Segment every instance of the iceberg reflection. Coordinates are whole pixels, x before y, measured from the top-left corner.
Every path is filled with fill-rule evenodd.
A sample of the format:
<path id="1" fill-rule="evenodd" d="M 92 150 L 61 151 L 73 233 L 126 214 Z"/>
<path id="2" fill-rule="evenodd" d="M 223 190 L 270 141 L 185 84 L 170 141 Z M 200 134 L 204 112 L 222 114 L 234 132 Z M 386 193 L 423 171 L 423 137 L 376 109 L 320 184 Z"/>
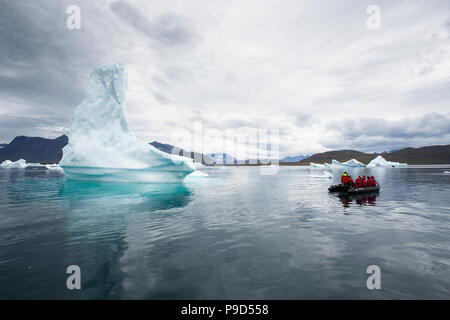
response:
<path id="1" fill-rule="evenodd" d="M 67 203 L 78 206 L 92 206 L 92 201 L 114 211 L 118 210 L 114 208 L 126 207 L 127 212 L 135 210 L 142 211 L 165 210 L 178 207 L 179 208 L 186 206 L 191 200 L 193 192 L 181 183 L 129 183 L 93 181 L 66 180 L 60 191 L 60 198 L 63 203 Z"/>

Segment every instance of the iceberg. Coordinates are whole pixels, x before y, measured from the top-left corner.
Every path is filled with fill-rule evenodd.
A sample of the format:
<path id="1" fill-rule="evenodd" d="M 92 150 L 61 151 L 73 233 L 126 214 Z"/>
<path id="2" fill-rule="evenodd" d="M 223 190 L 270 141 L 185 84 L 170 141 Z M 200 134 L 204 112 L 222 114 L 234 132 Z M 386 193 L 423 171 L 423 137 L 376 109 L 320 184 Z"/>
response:
<path id="1" fill-rule="evenodd" d="M 9 160 L 7 160 L 3 161 L 0 165 L 0 167 L 5 168 L 18 168 L 22 169 L 27 167 L 26 160 L 22 159 L 19 160 L 15 161 L 14 162 Z"/>
<path id="2" fill-rule="evenodd" d="M 63 169 L 57 164 L 49 164 L 44 166 L 49 170 L 53 170 L 62 171 Z"/>
<path id="3" fill-rule="evenodd" d="M 323 168 L 326 166 L 323 164 L 317 164 L 319 163 L 310 162 L 310 167 L 315 168 Z"/>
<path id="4" fill-rule="evenodd" d="M 125 108 L 127 84 L 127 74 L 123 64 L 119 63 L 110 66 L 98 67 L 92 72 L 86 94 L 80 105 L 75 109 L 69 135 L 69 142 L 63 149 L 63 156 L 60 163 L 68 179 L 85 180 L 120 181 L 163 182 L 179 182 L 196 169 L 191 158 L 164 153 L 146 142 L 139 140 L 129 129 Z"/>
<path id="5" fill-rule="evenodd" d="M 337 167 L 367 167 L 362 163 L 360 162 L 355 159 L 352 159 L 342 163 L 338 161 L 333 159 L 332 162 L 332 166 Z"/>
<path id="6" fill-rule="evenodd" d="M 24 169 L 28 168 L 33 169 L 56 170 L 62 170 L 62 168 L 57 164 L 49 164 L 31 163 L 27 163 L 25 159 L 21 159 L 14 162 L 9 160 L 6 160 L 0 164 L 0 168 L 13 168 Z"/>
<path id="7" fill-rule="evenodd" d="M 370 163 L 366 166 L 370 168 L 375 167 L 406 167 L 407 165 L 407 163 L 392 162 L 390 161 L 385 160 L 381 155 L 379 155 L 371 161 L 370 162 Z"/>

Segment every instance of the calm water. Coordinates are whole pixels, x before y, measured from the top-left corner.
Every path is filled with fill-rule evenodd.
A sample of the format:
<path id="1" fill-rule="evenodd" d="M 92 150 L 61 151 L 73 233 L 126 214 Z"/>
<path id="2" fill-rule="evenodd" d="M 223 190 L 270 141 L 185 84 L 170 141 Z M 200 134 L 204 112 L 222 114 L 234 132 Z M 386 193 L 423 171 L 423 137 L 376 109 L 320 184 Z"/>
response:
<path id="1" fill-rule="evenodd" d="M 370 173 L 376 176 L 382 187 L 380 194 L 358 199 L 341 199 L 326 192 L 332 180 L 314 177 L 322 174 L 322 170 L 297 167 L 281 167 L 277 175 L 262 176 L 258 167 L 204 169 L 209 178 L 189 178 L 185 184 L 173 185 L 94 183 L 69 181 L 53 172 L 33 172 L 22 170 L 0 170 L 0 298 L 121 299 L 253 299 L 354 298 L 358 299 L 415 298 L 450 298 L 450 212 L 449 203 L 450 179 L 449 168 L 363 169 L 349 173 Z M 74 264 L 81 267 L 82 291 L 69 291 L 66 287 L 66 267 Z M 373 264 L 381 268 L 381 290 L 368 290 L 366 286 L 366 267 Z M 342 171 L 333 171 L 335 183 Z"/>

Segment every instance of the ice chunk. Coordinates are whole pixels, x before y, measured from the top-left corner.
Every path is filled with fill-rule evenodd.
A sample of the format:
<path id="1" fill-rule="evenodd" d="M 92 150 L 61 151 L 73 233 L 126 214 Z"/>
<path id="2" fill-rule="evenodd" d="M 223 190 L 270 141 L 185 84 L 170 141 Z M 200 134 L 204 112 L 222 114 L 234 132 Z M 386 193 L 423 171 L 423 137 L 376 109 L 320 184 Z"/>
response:
<path id="1" fill-rule="evenodd" d="M 0 165 L 1 168 L 15 168 L 24 169 L 28 168 L 33 169 L 42 169 L 47 170 L 45 169 L 54 170 L 62 170 L 62 169 L 59 165 L 55 164 L 49 164 L 49 165 L 37 163 L 27 163 L 25 159 L 21 159 L 14 162 L 9 160 L 6 160 L 2 163 Z"/>
<path id="2" fill-rule="evenodd" d="M 381 155 L 379 155 L 371 161 L 367 166 L 368 167 L 405 167 L 408 165 L 405 163 L 393 162 L 385 160 Z"/>
<path id="3" fill-rule="evenodd" d="M 312 162 L 310 163 L 310 167 L 315 168 L 324 168 L 325 166 L 324 164 L 320 164 Z"/>
<path id="4" fill-rule="evenodd" d="M 7 160 L 3 161 L 0 165 L 3 168 L 20 168 L 22 169 L 27 167 L 26 160 L 22 159 L 19 160 L 15 161 L 14 162 L 9 160 Z"/>
<path id="5" fill-rule="evenodd" d="M 206 177 L 210 176 L 206 173 L 198 170 L 188 175 L 188 177 Z"/>
<path id="6" fill-rule="evenodd" d="M 352 159 L 342 163 L 338 161 L 333 159 L 332 162 L 332 166 L 339 167 L 365 167 L 365 165 L 364 164 L 360 162 L 355 159 Z"/>
<path id="7" fill-rule="evenodd" d="M 114 65 L 96 68 L 92 73 L 85 97 L 74 113 L 69 136 L 69 143 L 63 148 L 63 156 L 60 164 L 63 168 L 68 178 L 90 180 L 135 181 L 135 180 L 151 182 L 172 182 L 179 181 L 195 170 L 192 159 L 185 157 L 164 153 L 146 142 L 139 140 L 129 129 L 125 109 L 127 82 L 127 74 L 124 69 L 124 65 L 119 63 Z"/>
<path id="8" fill-rule="evenodd" d="M 47 165 L 44 166 L 49 170 L 53 170 L 60 171 L 64 170 L 57 164 L 49 164 Z"/>

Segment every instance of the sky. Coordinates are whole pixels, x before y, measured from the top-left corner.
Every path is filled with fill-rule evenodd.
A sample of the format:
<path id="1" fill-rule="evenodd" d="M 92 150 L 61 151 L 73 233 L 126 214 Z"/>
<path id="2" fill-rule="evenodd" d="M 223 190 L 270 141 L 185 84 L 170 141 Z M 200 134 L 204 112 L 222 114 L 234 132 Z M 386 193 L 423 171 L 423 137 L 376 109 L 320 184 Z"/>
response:
<path id="1" fill-rule="evenodd" d="M 0 0 L 0 143 L 8 142 L 18 135 L 39 136 L 51 138 L 70 133 L 72 114 L 83 97 L 94 67 L 122 62 L 126 64 L 128 74 L 127 113 L 130 127 L 140 139 L 175 144 L 199 152 L 209 153 L 227 151 L 223 146 L 228 137 L 257 132 L 267 132 L 275 135 L 280 156 L 307 154 L 339 149 L 354 149 L 369 152 L 379 152 L 406 147 L 450 143 L 450 1 L 361 1 L 235 0 L 145 1 L 124 0 L 90 1 L 41 0 L 14 1 Z M 68 29 L 66 8 L 76 4 L 80 9 L 80 29 Z M 175 132 L 193 136 L 200 127 L 202 145 L 189 145 L 189 139 L 181 140 L 173 136 Z M 379 28 L 369 28 L 373 12 L 366 13 L 369 5 L 376 5 L 380 10 Z"/>

